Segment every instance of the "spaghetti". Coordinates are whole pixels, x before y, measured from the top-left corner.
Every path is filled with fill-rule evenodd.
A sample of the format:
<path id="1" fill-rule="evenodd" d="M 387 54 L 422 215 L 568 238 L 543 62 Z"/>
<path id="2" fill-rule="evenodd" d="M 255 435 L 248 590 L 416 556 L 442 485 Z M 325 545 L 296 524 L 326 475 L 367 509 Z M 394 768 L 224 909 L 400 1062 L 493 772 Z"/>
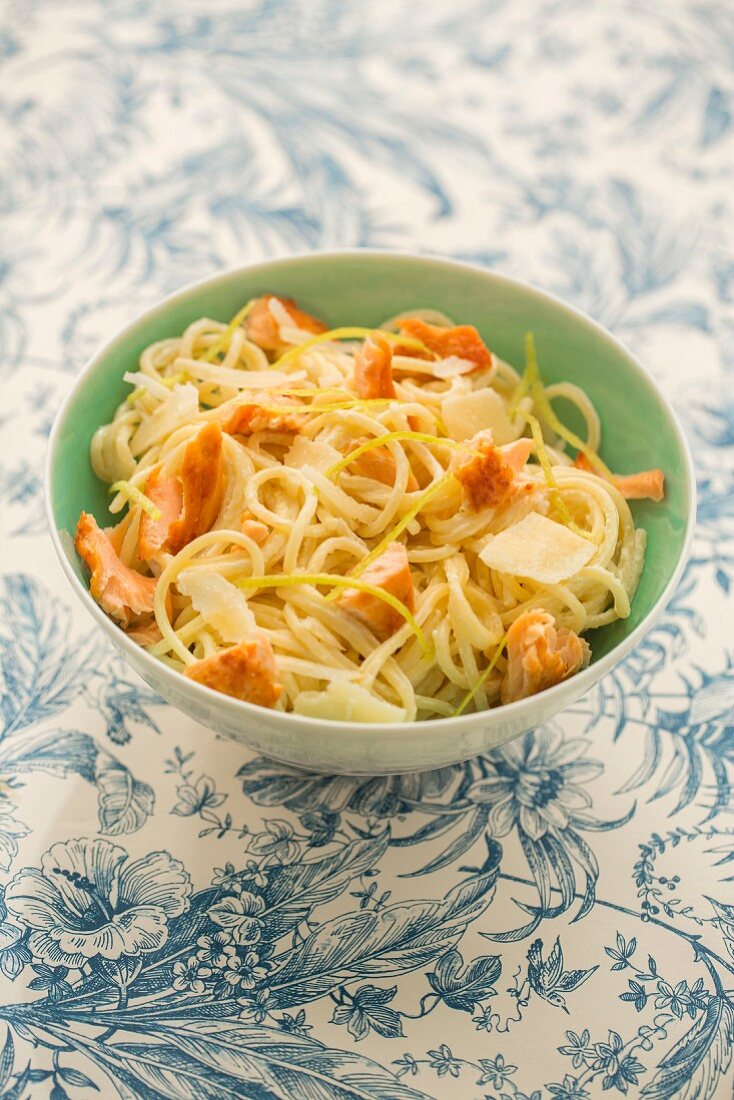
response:
<path id="1" fill-rule="evenodd" d="M 91 465 L 114 494 L 109 510 L 124 517 L 103 531 L 86 512 L 81 516 L 75 546 L 91 570 L 90 589 L 103 608 L 148 652 L 201 684 L 260 705 L 332 720 L 397 721 L 445 717 L 513 701 L 562 681 L 589 663 L 590 649 L 582 634 L 628 615 L 644 561 L 645 533 L 636 528 L 626 497 L 661 496 L 662 476 L 658 470 L 616 479 L 599 458 L 600 420 L 584 391 L 568 383 L 544 386 L 531 337 L 526 344 L 527 367 L 523 376 L 489 351 L 476 330 L 428 309 L 391 319 L 380 329 L 328 328 L 289 300 L 267 295 L 247 303 L 228 324 L 201 317 L 181 335 L 148 346 L 128 380 L 134 389 L 91 443 Z M 556 396 L 576 405 L 586 425 L 586 439 L 569 432 L 552 407 Z"/>

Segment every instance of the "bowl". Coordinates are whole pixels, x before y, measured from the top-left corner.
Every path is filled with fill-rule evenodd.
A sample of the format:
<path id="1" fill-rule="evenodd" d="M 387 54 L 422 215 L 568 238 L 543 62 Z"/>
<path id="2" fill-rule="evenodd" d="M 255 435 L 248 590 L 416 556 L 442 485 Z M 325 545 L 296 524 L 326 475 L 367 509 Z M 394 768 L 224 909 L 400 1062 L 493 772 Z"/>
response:
<path id="1" fill-rule="evenodd" d="M 310 770 L 354 774 L 387 774 L 430 769 L 466 760 L 547 721 L 587 691 L 629 653 L 655 622 L 674 590 L 687 559 L 695 515 L 695 483 L 690 452 L 675 414 L 644 368 L 611 334 L 586 316 L 537 288 L 473 266 L 435 257 L 365 250 L 297 255 L 234 269 L 182 289 L 132 322 L 94 356 L 81 373 L 59 411 L 50 437 L 45 484 L 47 511 L 54 544 L 68 581 L 90 614 L 140 676 L 166 700 L 207 727 L 266 756 Z M 567 681 L 537 695 L 483 713 L 403 725 L 326 722 L 265 709 L 217 693 L 186 678 L 149 655 L 117 628 L 92 599 L 72 539 L 80 511 L 91 511 L 101 524 L 107 517 L 107 492 L 90 467 L 89 444 L 96 427 L 110 419 L 129 388 L 121 379 L 125 370 L 134 370 L 140 352 L 153 341 L 180 334 L 191 321 L 204 315 L 227 321 L 247 299 L 266 291 L 295 298 L 303 308 L 330 323 L 374 326 L 388 316 L 422 305 L 436 307 L 461 322 L 475 323 L 491 349 L 512 364 L 522 364 L 524 333 L 533 331 L 545 381 L 569 380 L 585 388 L 600 414 L 603 431 L 602 453 L 609 466 L 620 474 L 657 465 L 667 473 L 665 501 L 634 503 L 635 521 L 649 533 L 646 563 L 629 618 L 595 632 L 591 666 Z M 563 416 L 578 430 L 569 405 Z"/>

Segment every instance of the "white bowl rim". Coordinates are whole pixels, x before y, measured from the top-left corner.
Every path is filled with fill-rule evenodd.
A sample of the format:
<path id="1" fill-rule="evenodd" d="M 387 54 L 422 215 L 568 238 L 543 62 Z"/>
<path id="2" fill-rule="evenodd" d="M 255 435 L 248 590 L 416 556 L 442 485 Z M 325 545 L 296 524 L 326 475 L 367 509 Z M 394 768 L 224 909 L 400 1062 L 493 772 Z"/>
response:
<path id="1" fill-rule="evenodd" d="M 249 718 L 262 720 L 263 708 L 219 693 L 186 677 L 151 655 L 115 626 L 79 581 L 64 550 L 54 517 L 50 474 L 58 441 L 68 410 L 96 366 L 144 320 L 153 319 L 196 290 L 227 281 L 246 272 L 275 268 L 284 263 L 309 264 L 316 259 L 373 257 L 382 259 L 418 261 L 429 266 L 468 271 L 548 301 L 626 356 L 642 382 L 663 406 L 685 462 L 687 481 L 687 523 L 682 551 L 667 585 L 643 620 L 610 652 L 573 677 L 574 695 L 578 698 L 622 661 L 658 620 L 677 587 L 689 558 L 696 520 L 696 490 L 695 469 L 688 441 L 672 404 L 637 357 L 604 326 L 554 294 L 522 280 L 468 262 L 434 254 L 395 249 L 345 248 L 288 253 L 266 260 L 233 266 L 212 276 L 190 282 L 134 318 L 98 348 L 79 373 L 57 411 L 48 442 L 44 472 L 44 490 L 46 515 L 54 548 L 67 578 L 89 613 L 127 655 L 151 668 L 151 679 L 167 682 L 180 691 L 183 685 L 192 698 L 210 708 L 217 701 L 226 711 L 241 713 L 244 729 Z M 460 734 L 496 720 L 514 719 L 520 727 L 525 715 L 537 710 L 538 696 L 533 696 L 482 711 L 436 719 L 422 719 L 407 723 L 368 723 L 310 718 L 290 712 L 266 711 L 272 722 L 286 724 L 304 733 L 338 731 L 343 738 L 362 738 L 371 731 L 377 736 L 397 736 L 409 729 L 415 732 Z M 549 713 L 561 711 L 570 681 L 564 681 L 542 692 Z M 558 708 L 551 706 L 557 698 Z"/>

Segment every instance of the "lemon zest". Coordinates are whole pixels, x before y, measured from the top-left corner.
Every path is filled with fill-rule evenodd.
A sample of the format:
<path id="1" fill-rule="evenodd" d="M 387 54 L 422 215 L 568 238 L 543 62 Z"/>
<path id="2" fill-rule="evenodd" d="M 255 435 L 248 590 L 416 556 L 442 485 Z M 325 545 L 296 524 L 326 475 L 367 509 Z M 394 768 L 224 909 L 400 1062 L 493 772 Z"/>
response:
<path id="1" fill-rule="evenodd" d="M 536 448 L 536 453 L 548 487 L 552 502 L 565 525 L 579 533 L 577 525 L 575 524 L 561 495 L 552 470 L 552 466 L 545 445 L 540 424 L 535 416 L 527 414 L 527 419 Z"/>
<path id="2" fill-rule="evenodd" d="M 353 339 L 365 339 L 374 334 L 379 333 L 392 343 L 410 347 L 429 353 L 435 358 L 434 354 L 420 341 L 411 337 L 402 337 L 397 334 L 378 329 L 355 326 L 339 327 L 317 335 L 289 349 L 276 360 L 274 365 L 282 366 L 286 363 L 298 358 L 302 353 L 319 344 L 326 342 Z"/>
<path id="3" fill-rule="evenodd" d="M 120 480 L 111 485 L 108 490 L 110 494 L 114 494 L 119 493 L 126 498 L 129 506 L 139 507 L 144 512 L 152 519 L 156 521 L 162 517 L 162 512 L 146 495 L 128 481 L 124 480 Z"/>
<path id="4" fill-rule="evenodd" d="M 241 324 L 246 318 L 252 309 L 257 299 L 250 299 L 231 320 L 224 331 L 216 342 L 209 347 L 206 352 L 200 358 L 206 362 L 213 362 L 216 356 L 225 350 L 233 333 Z"/>
<path id="5" fill-rule="evenodd" d="M 411 628 L 425 654 L 429 655 L 432 649 L 414 616 L 404 603 L 391 594 L 376 586 L 351 577 L 346 577 L 335 574 L 323 573 L 292 574 L 288 576 L 264 575 L 242 578 L 235 583 L 241 588 L 258 588 L 263 587 L 274 588 L 301 585 L 327 586 L 344 589 L 355 588 L 379 599 L 391 606 L 405 621 Z"/>
<path id="6" fill-rule="evenodd" d="M 504 634 L 489 664 L 473 687 L 469 690 L 455 710 L 453 716 L 456 717 L 461 715 L 477 693 L 482 687 L 496 666 L 499 659 L 507 643 L 508 637 L 507 633 Z"/>
<path id="7" fill-rule="evenodd" d="M 516 413 L 521 400 L 532 388 L 535 384 L 540 382 L 540 378 L 533 334 L 529 331 L 525 336 L 525 356 L 526 366 L 518 384 L 509 402 L 507 414 L 511 420 Z"/>

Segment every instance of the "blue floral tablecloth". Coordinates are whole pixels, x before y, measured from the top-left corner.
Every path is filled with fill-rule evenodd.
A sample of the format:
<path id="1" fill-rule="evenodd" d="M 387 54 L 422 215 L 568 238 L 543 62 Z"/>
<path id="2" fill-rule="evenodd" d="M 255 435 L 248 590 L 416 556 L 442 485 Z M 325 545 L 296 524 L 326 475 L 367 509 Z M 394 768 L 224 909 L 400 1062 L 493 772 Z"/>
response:
<path id="1" fill-rule="evenodd" d="M 722 1100 L 731 1094 L 734 1031 L 734 826 L 731 785 L 734 756 L 734 274 L 732 217 L 734 12 L 728 0 L 509 0 L 343 3 L 333 0 L 64 0 L 5 0 L 0 11 L 0 365 L 0 1098 L 282 1098 L 317 1100 L 566 1100 L 622 1094 L 654 1100 Z M 664 618 L 622 667 L 552 725 L 467 764 L 435 773 L 384 779 L 310 777 L 253 757 L 164 705 L 128 670 L 74 602 L 49 545 L 42 508 L 42 463 L 48 429 L 63 392 L 96 344 L 166 292 L 223 267 L 292 250 L 358 245 L 430 250 L 489 265 L 552 289 L 606 323 L 642 357 L 681 412 L 696 456 L 701 508 L 692 563 Z"/>

